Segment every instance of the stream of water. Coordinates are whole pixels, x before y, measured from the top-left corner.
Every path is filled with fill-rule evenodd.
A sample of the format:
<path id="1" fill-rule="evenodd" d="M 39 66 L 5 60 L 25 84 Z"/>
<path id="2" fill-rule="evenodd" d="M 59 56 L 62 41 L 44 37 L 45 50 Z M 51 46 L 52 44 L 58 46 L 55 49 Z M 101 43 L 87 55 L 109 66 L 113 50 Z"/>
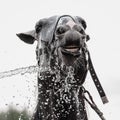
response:
<path id="1" fill-rule="evenodd" d="M 38 66 L 33 65 L 33 66 L 24 67 L 13 69 L 15 70 L 3 71 L 5 72 L 0 72 L 0 79 L 7 77 L 9 77 L 19 74 L 23 75 L 27 73 L 31 73 L 29 74 L 34 73 L 36 73 L 38 70 Z"/>

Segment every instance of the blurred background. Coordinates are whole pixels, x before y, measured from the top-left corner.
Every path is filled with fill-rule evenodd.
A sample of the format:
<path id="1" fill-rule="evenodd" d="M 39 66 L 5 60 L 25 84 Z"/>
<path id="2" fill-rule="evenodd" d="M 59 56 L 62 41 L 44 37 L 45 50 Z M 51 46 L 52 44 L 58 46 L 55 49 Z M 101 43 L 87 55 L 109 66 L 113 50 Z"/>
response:
<path id="1" fill-rule="evenodd" d="M 56 15 L 60 15 L 67 14 L 80 16 L 84 18 L 87 22 L 87 26 L 86 33 L 90 35 L 90 41 L 88 41 L 88 47 L 90 51 L 94 66 L 103 87 L 109 100 L 109 104 L 103 105 L 95 87 L 91 78 L 89 74 L 88 75 L 85 83 L 86 89 L 88 89 L 92 95 L 96 103 L 103 113 L 107 120 L 113 120 L 119 118 L 120 96 L 120 75 L 119 71 L 120 63 L 120 37 L 119 33 L 120 23 L 120 13 L 119 15 L 120 7 L 120 0 L 83 0 L 48 0 L 9 0 L 11 1 L 5 0 L 1 0 L 0 3 L 0 64 L 0 72 L 11 70 L 18 68 L 34 65 L 36 65 L 36 57 L 35 52 L 36 46 L 36 42 L 32 45 L 28 45 L 21 41 L 17 38 L 16 33 L 28 31 L 34 29 L 35 24 L 39 19 Z M 24 75 L 17 75 L 1 79 L 0 80 L 0 111 L 4 112 L 11 106 L 20 111 L 26 109 L 30 115 L 33 112 L 36 104 L 36 100 L 37 84 L 36 74 L 26 74 Z M 99 120 L 97 115 L 87 104 L 88 110 L 88 115 L 91 120 Z"/>

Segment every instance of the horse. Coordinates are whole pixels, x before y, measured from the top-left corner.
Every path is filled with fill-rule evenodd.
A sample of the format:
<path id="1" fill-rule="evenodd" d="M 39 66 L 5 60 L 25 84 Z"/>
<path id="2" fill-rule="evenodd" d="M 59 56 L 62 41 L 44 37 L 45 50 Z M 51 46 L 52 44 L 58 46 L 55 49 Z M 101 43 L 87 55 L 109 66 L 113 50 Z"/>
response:
<path id="1" fill-rule="evenodd" d="M 87 35 L 85 31 L 87 27 L 86 21 L 81 17 L 77 16 L 64 15 L 60 16 L 54 16 L 47 18 L 40 19 L 36 24 L 34 30 L 29 31 L 24 33 L 20 33 L 16 35 L 25 43 L 32 44 L 36 41 L 37 41 L 36 53 L 37 59 L 37 63 L 39 68 L 37 77 L 38 83 L 38 97 L 36 109 L 32 118 L 32 120 L 88 120 L 88 118 L 85 105 L 85 90 L 83 86 L 87 74 L 88 68 L 88 54 L 86 42 L 90 39 L 89 35 Z"/>

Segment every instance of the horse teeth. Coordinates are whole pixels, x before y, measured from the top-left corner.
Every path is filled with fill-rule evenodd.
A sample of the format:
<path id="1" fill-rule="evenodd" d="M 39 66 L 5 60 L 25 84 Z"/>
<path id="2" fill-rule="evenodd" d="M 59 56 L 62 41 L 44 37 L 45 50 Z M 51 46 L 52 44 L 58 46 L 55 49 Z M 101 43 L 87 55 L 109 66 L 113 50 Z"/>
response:
<path id="1" fill-rule="evenodd" d="M 68 49 L 69 48 L 65 49 L 67 51 L 72 52 L 76 52 L 80 49 L 78 48 L 70 48 Z"/>

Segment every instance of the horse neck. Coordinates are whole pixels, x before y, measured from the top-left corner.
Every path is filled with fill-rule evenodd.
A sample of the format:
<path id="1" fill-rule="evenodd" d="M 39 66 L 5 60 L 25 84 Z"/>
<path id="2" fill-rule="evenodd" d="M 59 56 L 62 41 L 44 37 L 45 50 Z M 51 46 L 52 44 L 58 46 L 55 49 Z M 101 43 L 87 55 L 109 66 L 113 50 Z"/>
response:
<path id="1" fill-rule="evenodd" d="M 66 111 L 69 113 L 67 114 L 72 114 L 71 118 L 68 119 L 71 120 L 87 120 L 87 116 L 85 108 L 85 104 L 84 102 L 83 95 L 82 86 L 76 87 L 71 84 L 68 83 L 70 79 L 69 77 L 67 78 L 61 75 L 61 72 L 59 70 L 55 72 L 57 73 L 51 74 L 51 72 L 49 71 L 44 72 L 46 71 L 39 73 L 41 74 L 39 78 L 38 78 L 39 96 L 38 95 L 39 103 L 39 108 L 41 108 L 42 114 L 44 114 L 46 117 L 46 111 L 50 110 L 49 111 L 48 113 L 52 115 L 54 114 L 58 116 L 59 119 L 59 114 L 66 115 Z M 63 120 L 64 116 L 63 118 L 57 120 Z M 67 116 L 66 119 L 67 120 Z M 56 120 L 58 119 L 54 119 Z M 83 119 L 84 118 L 86 119 Z"/>

